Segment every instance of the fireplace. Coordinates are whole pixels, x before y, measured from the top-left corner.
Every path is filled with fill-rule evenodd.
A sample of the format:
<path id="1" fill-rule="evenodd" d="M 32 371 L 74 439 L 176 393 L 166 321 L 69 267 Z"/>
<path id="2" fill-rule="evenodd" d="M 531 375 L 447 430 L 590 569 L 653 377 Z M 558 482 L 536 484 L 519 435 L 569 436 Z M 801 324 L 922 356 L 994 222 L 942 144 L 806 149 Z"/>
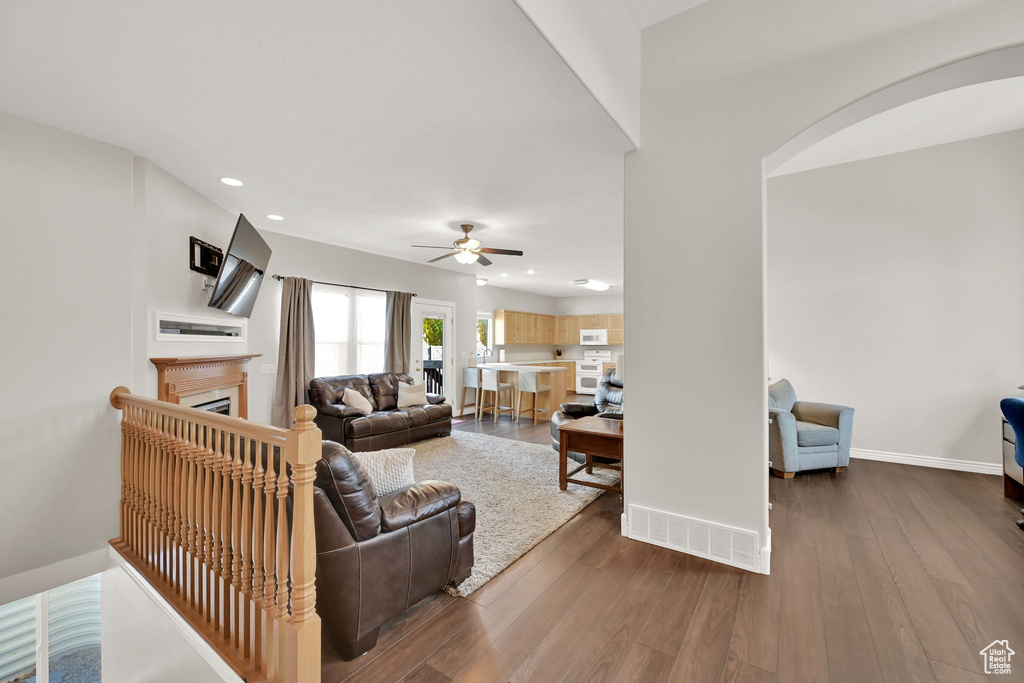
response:
<path id="1" fill-rule="evenodd" d="M 240 355 L 161 358 L 150 358 L 158 371 L 158 399 L 236 417 L 247 418 L 247 362 L 261 354 Z"/>

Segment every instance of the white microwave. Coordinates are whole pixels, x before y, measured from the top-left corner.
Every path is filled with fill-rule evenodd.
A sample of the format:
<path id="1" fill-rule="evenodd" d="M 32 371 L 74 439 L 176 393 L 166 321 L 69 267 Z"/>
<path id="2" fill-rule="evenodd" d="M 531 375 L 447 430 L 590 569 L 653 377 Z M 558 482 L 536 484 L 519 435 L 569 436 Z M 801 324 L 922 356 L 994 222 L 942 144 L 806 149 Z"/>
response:
<path id="1" fill-rule="evenodd" d="M 580 345 L 598 345 L 603 346 L 608 345 L 608 329 L 589 329 L 589 330 L 580 330 Z"/>

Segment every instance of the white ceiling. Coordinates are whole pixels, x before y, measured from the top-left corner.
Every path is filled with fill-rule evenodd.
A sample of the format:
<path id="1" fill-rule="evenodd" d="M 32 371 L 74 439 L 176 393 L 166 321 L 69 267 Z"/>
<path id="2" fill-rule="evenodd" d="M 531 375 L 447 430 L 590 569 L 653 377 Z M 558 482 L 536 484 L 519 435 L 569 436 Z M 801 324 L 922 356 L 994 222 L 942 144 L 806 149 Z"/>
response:
<path id="1" fill-rule="evenodd" d="M 930 96 L 884 112 L 840 131 L 809 148 L 781 166 L 772 175 L 777 176 L 999 133 L 1024 128 L 1024 76 L 969 86 Z"/>
<path id="2" fill-rule="evenodd" d="M 203 1 L 110 0 L 100 3 L 69 3 L 56 0 L 10 0 L 4 3 L 0 28 L 0 110 L 127 148 L 149 159 L 231 211 L 244 212 L 258 227 L 421 263 L 441 252 L 409 248 L 413 244 L 447 244 L 461 235 L 457 224 L 470 221 L 484 246 L 523 249 L 524 258 L 495 256 L 493 267 L 462 266 L 449 259 L 438 267 L 483 274 L 492 284 L 557 296 L 587 294 L 569 281 L 592 277 L 622 287 L 623 154 L 632 148 L 627 139 L 511 0 L 472 2 L 453 0 L 366 2 L 241 0 Z M 246 186 L 234 190 L 218 182 L 221 176 L 240 178 Z M 285 222 L 267 221 L 265 214 L 283 214 Z"/>
<path id="3" fill-rule="evenodd" d="M 641 28 L 645 28 L 708 1 L 709 0 L 627 0 Z"/>

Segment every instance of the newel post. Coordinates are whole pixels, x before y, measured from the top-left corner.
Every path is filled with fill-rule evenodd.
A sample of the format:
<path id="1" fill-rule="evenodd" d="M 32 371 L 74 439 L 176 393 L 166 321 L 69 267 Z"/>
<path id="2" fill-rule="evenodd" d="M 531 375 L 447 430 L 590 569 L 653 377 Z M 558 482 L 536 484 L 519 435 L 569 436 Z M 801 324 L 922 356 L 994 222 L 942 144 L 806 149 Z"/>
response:
<path id="1" fill-rule="evenodd" d="M 293 415 L 295 422 L 288 434 L 286 450 L 288 463 L 291 467 L 293 510 L 290 557 L 291 581 L 290 617 L 284 631 L 282 642 L 282 679 L 290 683 L 307 683 L 320 681 L 321 663 L 321 621 L 315 610 L 315 590 L 316 554 L 313 508 L 313 482 L 315 478 L 314 465 L 321 456 L 321 432 L 312 421 L 317 412 L 312 406 L 302 405 L 295 408 Z"/>

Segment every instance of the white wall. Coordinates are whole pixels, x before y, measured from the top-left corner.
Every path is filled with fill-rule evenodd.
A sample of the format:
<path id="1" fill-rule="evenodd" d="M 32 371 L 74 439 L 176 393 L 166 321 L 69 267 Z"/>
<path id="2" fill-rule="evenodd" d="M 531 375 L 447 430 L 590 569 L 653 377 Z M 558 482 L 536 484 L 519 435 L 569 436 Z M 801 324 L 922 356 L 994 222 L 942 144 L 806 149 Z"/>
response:
<path id="1" fill-rule="evenodd" d="M 1007 133 L 775 178 L 769 180 L 768 303 L 768 347 L 771 377 L 789 377 L 801 398 L 845 404 L 856 408 L 853 448 L 1000 464 L 1002 458 L 998 401 L 1024 382 L 1024 356 L 1020 353 L 1024 322 L 1024 130 Z"/>
<path id="2" fill-rule="evenodd" d="M 606 314 L 619 314 L 624 312 L 624 298 L 622 294 L 604 294 L 592 296 L 559 297 L 556 301 L 558 315 L 583 315 Z"/>
<path id="3" fill-rule="evenodd" d="M 131 303 L 132 152 L 0 113 L 0 198 L 5 284 L 0 306 L 3 322 L 0 359 L 0 457 L 5 485 L 0 507 L 0 579 L 100 550 L 117 532 L 119 489 L 119 416 L 107 399 L 114 386 L 132 384 Z M 94 563 L 85 562 L 86 572 L 95 570 Z"/>
<path id="4" fill-rule="evenodd" d="M 640 78 L 641 30 L 626 0 L 515 0 L 518 6 L 623 131 L 634 145 L 639 144 L 640 122 Z"/>
<path id="5" fill-rule="evenodd" d="M 273 251 L 269 268 L 270 273 L 352 285 L 413 292 L 426 299 L 449 301 L 456 303 L 456 354 L 459 367 L 467 367 L 475 354 L 476 312 L 508 309 L 552 314 L 556 311 L 554 298 L 491 286 L 478 287 L 475 283 L 476 271 L 467 269 L 466 275 L 445 270 L 265 231 L 261 231 Z M 279 340 L 281 282 L 266 278 L 258 298 L 249 325 L 249 352 L 265 354 L 251 365 L 275 363 Z M 271 418 L 275 376 L 255 373 L 250 366 L 250 419 L 269 423 Z M 461 386 L 462 373 L 458 370 L 456 395 Z"/>
<path id="6" fill-rule="evenodd" d="M 189 269 L 189 236 L 195 236 L 226 251 L 238 216 L 228 212 L 146 159 L 134 157 L 135 200 L 133 317 L 134 346 L 136 350 L 132 391 L 141 395 L 157 397 L 157 371 L 149 359 L 153 357 L 190 356 L 247 353 L 245 342 L 181 341 L 155 341 L 153 313 L 157 312 L 235 321 L 237 317 L 208 307 L 209 293 L 203 289 L 204 280 L 215 281 Z"/>
<path id="7" fill-rule="evenodd" d="M 715 0 L 643 30 L 642 148 L 626 157 L 626 336 L 630 341 L 630 429 L 626 437 L 628 480 L 625 502 L 756 531 L 767 546 L 765 291 L 762 158 L 829 113 L 886 85 L 960 57 L 1019 41 L 1024 5 L 993 2 L 948 3 L 940 9 L 931 3 L 916 0 L 895 4 L 878 0 L 850 3 L 833 0 L 796 0 L 783 5 L 752 0 Z M 666 382 L 664 365 L 658 353 L 665 337 L 678 341 L 673 375 L 686 383 Z M 953 14 L 957 6 L 974 8 Z"/>
<path id="8" fill-rule="evenodd" d="M 144 589 L 119 564 L 101 574 L 102 679 L 106 681 L 121 681 L 137 683 L 208 683 L 241 682 L 221 660 L 216 662 L 217 670 L 199 652 L 206 652 L 212 658 L 217 657 L 200 636 L 186 626 L 180 628 L 174 624 L 182 621 L 168 604 L 161 604 L 151 589 Z"/>

